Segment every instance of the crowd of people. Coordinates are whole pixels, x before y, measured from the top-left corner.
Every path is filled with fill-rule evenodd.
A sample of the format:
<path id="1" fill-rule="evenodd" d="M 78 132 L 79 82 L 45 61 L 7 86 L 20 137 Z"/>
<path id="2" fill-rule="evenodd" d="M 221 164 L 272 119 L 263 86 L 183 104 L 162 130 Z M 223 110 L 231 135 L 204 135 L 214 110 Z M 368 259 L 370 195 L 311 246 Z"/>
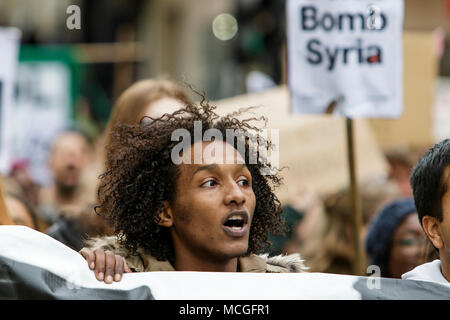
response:
<path id="1" fill-rule="evenodd" d="M 51 186 L 41 187 L 34 183 L 23 160 L 14 162 L 9 177 L 2 177 L 6 204 L 13 222 L 47 234 L 82 254 L 100 282 L 120 281 L 124 272 L 165 271 L 298 272 L 317 272 L 341 274 L 354 274 L 354 239 L 358 239 L 365 250 L 365 264 L 379 267 L 381 277 L 425 280 L 446 283 L 450 282 L 450 190 L 450 140 L 442 141 L 423 154 L 385 154 L 392 168 L 387 181 L 371 181 L 360 186 L 363 226 L 358 237 L 354 237 L 352 225 L 352 204 L 349 190 L 345 189 L 327 196 L 320 196 L 308 188 L 292 203 L 280 203 L 276 195 L 276 188 L 282 181 L 283 171 L 269 175 L 262 174 L 262 169 L 270 168 L 270 163 L 260 158 L 255 162 L 250 161 L 255 148 L 254 141 L 262 141 L 257 128 L 248 120 L 239 120 L 236 114 L 220 117 L 203 96 L 200 103 L 194 103 L 184 88 L 170 81 L 142 80 L 125 90 L 115 103 L 110 119 L 102 136 L 94 142 L 78 129 L 68 128 L 57 136 L 49 151 L 49 166 L 53 179 Z M 190 137 L 189 148 L 179 150 L 172 132 L 181 128 Z M 231 142 L 225 139 L 227 130 L 241 132 Z M 208 140 L 202 139 L 209 129 L 222 134 Z M 194 133 L 198 121 L 201 125 L 202 134 L 199 139 Z M 224 154 L 233 156 L 231 162 L 225 161 Z M 174 163 L 174 154 L 183 161 Z M 197 149 L 210 151 L 197 155 Z M 244 150 L 237 147 L 242 141 Z"/>

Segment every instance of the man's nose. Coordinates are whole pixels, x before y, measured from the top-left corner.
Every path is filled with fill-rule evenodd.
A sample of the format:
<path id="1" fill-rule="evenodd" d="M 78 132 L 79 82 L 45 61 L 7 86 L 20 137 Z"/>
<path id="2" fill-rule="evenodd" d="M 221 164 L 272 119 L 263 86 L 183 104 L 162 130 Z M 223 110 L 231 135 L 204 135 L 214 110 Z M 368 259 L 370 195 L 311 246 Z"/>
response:
<path id="1" fill-rule="evenodd" d="M 227 185 L 225 189 L 225 194 L 224 198 L 225 202 L 226 205 L 235 204 L 238 206 L 240 206 L 245 203 L 245 195 L 243 191 L 238 184 L 234 181 L 227 183 Z"/>
<path id="2" fill-rule="evenodd" d="M 78 167 L 80 162 L 81 162 L 81 158 L 80 155 L 73 153 L 69 154 L 67 154 L 67 155 L 64 160 L 65 160 L 65 163 L 66 167 Z"/>

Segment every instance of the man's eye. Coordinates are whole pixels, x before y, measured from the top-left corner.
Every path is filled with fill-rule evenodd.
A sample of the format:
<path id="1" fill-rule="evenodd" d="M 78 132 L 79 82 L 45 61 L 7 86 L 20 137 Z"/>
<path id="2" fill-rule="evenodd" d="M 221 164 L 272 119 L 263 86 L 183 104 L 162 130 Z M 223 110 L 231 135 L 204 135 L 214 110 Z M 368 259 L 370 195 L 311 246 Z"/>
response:
<path id="1" fill-rule="evenodd" d="M 239 185 L 243 186 L 247 186 L 249 185 L 249 181 L 246 179 L 240 179 L 238 182 Z"/>
<path id="2" fill-rule="evenodd" d="M 209 180 L 205 182 L 201 185 L 207 187 L 212 187 L 216 185 L 216 182 L 213 180 Z"/>

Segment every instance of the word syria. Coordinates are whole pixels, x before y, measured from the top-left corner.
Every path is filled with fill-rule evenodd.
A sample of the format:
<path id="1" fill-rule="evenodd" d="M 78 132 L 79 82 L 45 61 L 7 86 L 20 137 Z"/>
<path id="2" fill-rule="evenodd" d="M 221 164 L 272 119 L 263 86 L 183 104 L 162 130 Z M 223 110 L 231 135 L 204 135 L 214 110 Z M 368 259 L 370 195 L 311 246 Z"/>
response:
<path id="1" fill-rule="evenodd" d="M 334 15 L 328 12 L 323 12 L 321 16 L 315 7 L 311 6 L 305 6 L 300 8 L 300 28 L 305 34 L 316 31 L 348 33 L 351 32 L 381 32 L 385 31 L 387 23 L 387 17 L 382 13 L 372 13 L 372 15 L 365 15 L 362 13 L 340 13 Z M 308 41 L 306 46 L 307 52 L 307 61 L 312 64 L 319 65 L 325 62 L 327 70 L 331 71 L 336 67 L 336 63 L 340 61 L 344 66 L 351 62 L 355 62 L 359 64 L 382 64 L 382 50 L 380 46 L 372 44 L 369 45 L 365 44 L 362 38 L 356 38 L 352 44 L 348 44 L 347 40 L 345 46 L 340 46 L 330 47 L 326 45 L 318 38 L 313 38 Z"/>

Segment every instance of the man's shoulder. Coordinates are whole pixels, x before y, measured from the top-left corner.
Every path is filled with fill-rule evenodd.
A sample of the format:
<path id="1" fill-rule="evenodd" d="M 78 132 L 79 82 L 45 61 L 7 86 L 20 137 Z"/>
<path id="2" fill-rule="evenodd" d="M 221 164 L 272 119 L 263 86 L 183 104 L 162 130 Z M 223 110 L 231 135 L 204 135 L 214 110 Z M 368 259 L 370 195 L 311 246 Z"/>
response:
<path id="1" fill-rule="evenodd" d="M 435 282 L 444 283 L 448 284 L 449 283 L 444 277 L 441 270 L 441 261 L 438 259 L 418 266 L 412 270 L 402 275 L 402 280 L 409 280 L 430 281 Z"/>
<path id="2" fill-rule="evenodd" d="M 105 236 L 101 237 L 95 237 L 91 238 L 86 241 L 86 245 L 91 249 L 94 250 L 98 249 L 109 250 L 113 251 L 120 250 L 122 247 L 119 242 L 116 236 Z"/>

